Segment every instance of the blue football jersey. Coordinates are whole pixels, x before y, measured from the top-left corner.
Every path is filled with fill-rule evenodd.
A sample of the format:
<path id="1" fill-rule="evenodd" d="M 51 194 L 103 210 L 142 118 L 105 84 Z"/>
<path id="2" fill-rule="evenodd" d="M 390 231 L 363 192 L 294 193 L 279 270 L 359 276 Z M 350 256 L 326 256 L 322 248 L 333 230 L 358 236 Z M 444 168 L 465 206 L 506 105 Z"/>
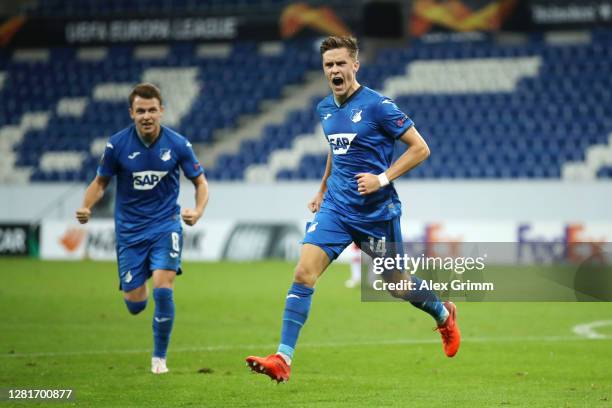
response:
<path id="1" fill-rule="evenodd" d="M 327 181 L 327 188 L 322 207 L 328 208 L 349 218 L 360 221 L 382 221 L 401 216 L 401 205 L 393 185 L 389 185 L 372 194 L 360 196 L 355 175 L 359 173 L 369 173 L 377 175 L 388 169 L 392 163 L 395 141 L 413 125 L 412 120 L 396 106 L 393 101 L 366 87 L 362 86 L 339 107 L 331 94 L 321 101 L 317 107 L 317 112 L 320 117 L 323 129 L 332 153 L 332 167 L 331 174 Z"/>
<path id="2" fill-rule="evenodd" d="M 148 148 L 140 139 L 133 125 L 113 135 L 107 143 L 97 171 L 98 175 L 108 177 L 117 175 L 117 185 L 115 207 L 115 230 L 118 244 L 133 244 L 161 232 L 180 230 L 180 209 L 177 202 L 180 182 L 179 166 L 187 178 L 194 178 L 204 173 L 187 139 L 169 128 L 162 126 L 160 136 Z"/>

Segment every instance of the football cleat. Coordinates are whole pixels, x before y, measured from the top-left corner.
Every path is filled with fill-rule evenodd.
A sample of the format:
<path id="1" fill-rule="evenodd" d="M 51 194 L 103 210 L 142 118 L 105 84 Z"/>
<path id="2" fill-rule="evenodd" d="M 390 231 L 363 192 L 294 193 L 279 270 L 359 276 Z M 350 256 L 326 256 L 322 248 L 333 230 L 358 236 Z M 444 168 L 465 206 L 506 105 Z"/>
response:
<path id="1" fill-rule="evenodd" d="M 273 380 L 278 381 L 276 383 L 287 382 L 289 379 L 291 368 L 279 354 L 273 354 L 266 357 L 249 356 L 246 359 L 247 366 L 255 373 L 265 374 Z"/>
<path id="2" fill-rule="evenodd" d="M 151 372 L 154 374 L 163 374 L 169 372 L 169 370 L 166 365 L 166 358 L 152 357 L 151 364 Z"/>
<path id="3" fill-rule="evenodd" d="M 454 303 L 446 301 L 448 302 L 444 302 L 444 307 L 449 311 L 449 316 L 443 325 L 440 325 L 436 328 L 440 333 L 442 340 L 445 354 L 449 357 L 455 356 L 458 351 L 460 346 L 461 336 L 459 328 L 456 322 L 456 307 Z"/>

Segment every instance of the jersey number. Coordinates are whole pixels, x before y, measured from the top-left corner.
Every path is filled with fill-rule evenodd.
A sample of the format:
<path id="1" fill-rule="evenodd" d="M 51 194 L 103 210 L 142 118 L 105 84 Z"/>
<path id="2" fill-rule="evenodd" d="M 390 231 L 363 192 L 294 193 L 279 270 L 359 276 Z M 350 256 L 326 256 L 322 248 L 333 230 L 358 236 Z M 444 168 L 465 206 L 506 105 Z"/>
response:
<path id="1" fill-rule="evenodd" d="M 177 232 L 173 232 L 171 233 L 172 241 L 172 248 L 175 252 L 179 252 L 180 250 L 180 244 L 179 235 Z"/>
<path id="2" fill-rule="evenodd" d="M 373 237 L 369 237 L 370 250 L 382 256 L 386 254 L 386 238 L 384 235 L 382 238 L 377 240 Z"/>

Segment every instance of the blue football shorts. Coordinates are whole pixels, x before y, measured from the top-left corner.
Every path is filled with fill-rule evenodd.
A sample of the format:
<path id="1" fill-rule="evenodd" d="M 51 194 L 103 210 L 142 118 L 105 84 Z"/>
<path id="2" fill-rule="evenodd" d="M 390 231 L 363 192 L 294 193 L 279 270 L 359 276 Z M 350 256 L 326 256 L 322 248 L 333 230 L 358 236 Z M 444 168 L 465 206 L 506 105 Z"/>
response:
<path id="1" fill-rule="evenodd" d="M 181 266 L 181 257 L 183 241 L 182 231 L 163 232 L 153 235 L 147 239 L 131 245 L 117 245 L 118 272 L 119 274 L 119 289 L 127 292 L 135 289 L 143 285 L 152 275 L 153 271 L 157 269 L 172 270 L 176 271 L 178 276 L 182 273 Z"/>
<path id="2" fill-rule="evenodd" d="M 323 207 L 315 216 L 314 220 L 307 224 L 306 231 L 303 243 L 317 246 L 324 250 L 331 261 L 335 260 L 342 252 L 348 246 L 353 242 L 371 256 L 395 256 L 395 254 L 403 254 L 403 250 L 400 217 L 396 217 L 388 221 L 370 222 L 356 221 Z"/>

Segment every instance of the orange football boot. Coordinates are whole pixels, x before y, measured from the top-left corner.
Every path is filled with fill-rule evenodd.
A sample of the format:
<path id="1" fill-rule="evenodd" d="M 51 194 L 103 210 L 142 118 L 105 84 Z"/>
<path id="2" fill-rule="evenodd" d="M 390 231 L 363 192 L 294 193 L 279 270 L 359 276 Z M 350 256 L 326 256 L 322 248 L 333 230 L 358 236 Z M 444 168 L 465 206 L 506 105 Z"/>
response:
<path id="1" fill-rule="evenodd" d="M 287 382 L 289 379 L 291 368 L 279 354 L 273 354 L 266 357 L 248 356 L 246 360 L 247 365 L 253 372 L 267 375 L 273 380 L 278 381 L 276 383 Z"/>
<path id="2" fill-rule="evenodd" d="M 444 302 L 444 307 L 449 311 L 449 316 L 443 325 L 440 325 L 436 328 L 440 333 L 442 340 L 445 354 L 449 357 L 455 356 L 458 351 L 460 346 L 461 336 L 459 328 L 456 322 L 456 307 L 454 303 L 446 301 L 448 302 Z"/>

